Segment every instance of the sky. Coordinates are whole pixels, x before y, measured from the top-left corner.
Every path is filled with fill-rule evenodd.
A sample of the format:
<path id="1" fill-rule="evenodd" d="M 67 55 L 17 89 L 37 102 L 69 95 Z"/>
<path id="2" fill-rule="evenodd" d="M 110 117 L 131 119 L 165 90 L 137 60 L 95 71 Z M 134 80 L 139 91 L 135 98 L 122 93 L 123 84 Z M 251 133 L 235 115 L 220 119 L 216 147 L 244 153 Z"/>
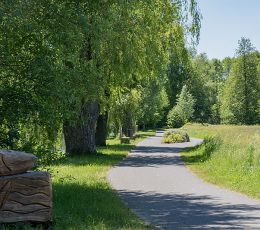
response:
<path id="1" fill-rule="evenodd" d="M 233 57 L 238 46 L 238 41 L 242 37 L 249 38 L 254 46 L 260 51 L 260 0 L 197 0 L 202 14 L 202 25 L 199 44 L 197 48 L 198 53 L 206 53 L 210 59 L 215 58 L 222 59 L 228 56 Z"/>

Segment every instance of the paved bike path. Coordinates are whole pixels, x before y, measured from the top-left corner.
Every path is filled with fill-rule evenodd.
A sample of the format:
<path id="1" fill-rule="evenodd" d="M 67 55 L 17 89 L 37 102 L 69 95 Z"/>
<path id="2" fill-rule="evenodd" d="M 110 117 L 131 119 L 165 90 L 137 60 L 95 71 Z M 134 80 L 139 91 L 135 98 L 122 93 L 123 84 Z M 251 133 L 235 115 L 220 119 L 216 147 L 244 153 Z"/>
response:
<path id="1" fill-rule="evenodd" d="M 200 179 L 188 171 L 180 157 L 179 152 L 184 148 L 194 146 L 201 143 L 201 139 L 191 139 L 191 142 L 178 144 L 161 144 L 161 133 L 158 133 L 156 137 L 149 138 L 140 143 L 120 164 L 110 170 L 108 175 L 111 185 L 119 194 L 128 207 L 134 211 L 137 215 L 149 223 L 161 229 L 260 229 L 260 200 L 251 199 L 238 193 L 229 191 L 204 182 Z"/>

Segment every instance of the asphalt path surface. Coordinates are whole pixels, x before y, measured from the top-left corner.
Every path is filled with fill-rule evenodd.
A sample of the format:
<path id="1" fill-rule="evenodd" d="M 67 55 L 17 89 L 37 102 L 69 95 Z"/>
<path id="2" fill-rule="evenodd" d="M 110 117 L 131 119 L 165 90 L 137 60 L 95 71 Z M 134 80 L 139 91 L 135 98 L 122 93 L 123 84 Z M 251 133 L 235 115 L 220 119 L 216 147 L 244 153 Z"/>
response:
<path id="1" fill-rule="evenodd" d="M 203 141 L 199 139 L 191 139 L 189 143 L 173 144 L 161 144 L 162 133 L 158 132 L 156 136 L 147 139 L 142 142 L 118 165 L 110 170 L 108 175 L 111 185 L 118 193 L 127 206 L 141 218 L 148 223 L 161 229 L 260 229 L 260 200 L 252 199 L 238 193 L 229 191 L 204 182 L 189 171 L 181 159 L 179 152 L 184 148 L 198 145 Z"/>

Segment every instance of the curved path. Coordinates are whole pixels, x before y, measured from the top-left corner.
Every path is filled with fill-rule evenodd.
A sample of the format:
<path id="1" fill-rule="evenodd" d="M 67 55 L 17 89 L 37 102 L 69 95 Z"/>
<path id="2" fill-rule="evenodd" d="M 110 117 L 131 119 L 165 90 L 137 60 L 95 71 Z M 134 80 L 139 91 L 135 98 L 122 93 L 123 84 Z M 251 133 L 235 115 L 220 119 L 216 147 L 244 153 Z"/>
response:
<path id="1" fill-rule="evenodd" d="M 213 185 L 207 184 L 189 172 L 180 157 L 179 152 L 181 149 L 199 144 L 202 141 L 198 139 L 192 139 L 190 143 L 174 144 L 161 144 L 161 134 L 157 132 L 157 136 L 149 138 L 142 142 L 117 166 L 111 169 L 108 176 L 112 186 L 119 194 L 128 207 L 132 209 L 137 215 L 149 223 L 162 229 L 260 229 L 260 201 L 248 198 L 238 193 L 225 190 Z"/>

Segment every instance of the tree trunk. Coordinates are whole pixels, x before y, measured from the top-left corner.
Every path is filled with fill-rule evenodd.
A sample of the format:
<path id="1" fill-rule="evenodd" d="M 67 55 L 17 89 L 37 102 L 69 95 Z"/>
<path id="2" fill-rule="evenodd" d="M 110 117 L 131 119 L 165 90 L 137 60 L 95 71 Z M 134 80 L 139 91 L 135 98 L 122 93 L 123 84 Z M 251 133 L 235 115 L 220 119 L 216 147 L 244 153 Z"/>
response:
<path id="1" fill-rule="evenodd" d="M 134 124 L 131 113 L 130 112 L 126 112 L 124 121 L 123 122 L 122 129 L 123 135 L 127 136 L 128 137 L 132 138 L 134 133 Z"/>
<path id="2" fill-rule="evenodd" d="M 97 121 L 96 132 L 96 145 L 99 146 L 106 146 L 107 129 L 108 114 L 107 110 L 104 114 L 100 114 Z"/>
<path id="3" fill-rule="evenodd" d="M 98 101 L 92 101 L 83 104 L 81 109 L 80 114 L 78 121 L 73 124 L 68 122 L 65 122 L 63 127 L 64 131 L 64 135 L 66 147 L 66 152 L 72 155 L 77 155 L 81 154 L 94 153 L 96 152 L 95 135 L 97 119 L 99 114 L 99 106 Z"/>

